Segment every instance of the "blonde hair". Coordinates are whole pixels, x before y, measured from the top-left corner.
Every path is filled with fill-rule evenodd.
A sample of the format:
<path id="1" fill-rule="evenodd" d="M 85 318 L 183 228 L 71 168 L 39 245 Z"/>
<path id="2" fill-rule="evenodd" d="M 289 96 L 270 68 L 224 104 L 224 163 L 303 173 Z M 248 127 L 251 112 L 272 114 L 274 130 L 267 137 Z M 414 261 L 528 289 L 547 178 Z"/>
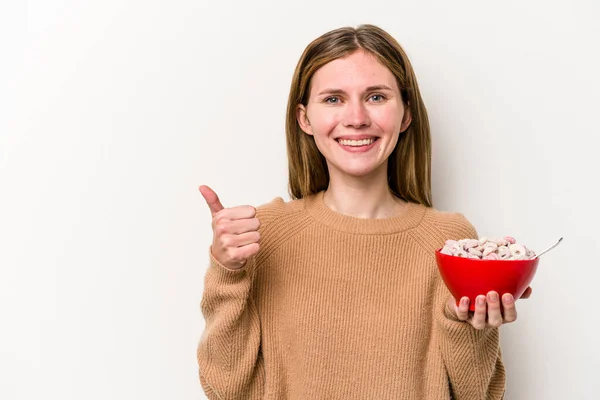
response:
<path id="1" fill-rule="evenodd" d="M 356 28 L 344 27 L 328 32 L 311 42 L 304 51 L 296 67 L 293 77 L 288 101 L 286 119 L 286 135 L 289 176 L 289 192 L 292 199 L 297 199 L 314 194 L 327 188 L 329 183 L 329 176 L 326 160 L 319 151 L 312 136 L 304 133 L 299 126 L 297 119 L 297 108 L 299 104 L 306 105 L 309 97 L 311 78 L 319 68 L 336 59 L 345 57 L 358 50 L 362 50 L 372 54 L 395 75 L 404 105 L 409 108 L 412 115 L 412 123 L 400 136 L 397 145 L 389 157 L 388 164 L 388 182 L 391 193 L 406 201 L 432 206 L 431 189 L 431 146 L 430 129 L 426 109 L 422 100 L 415 75 L 406 53 L 392 36 L 377 26 L 366 24 Z"/>

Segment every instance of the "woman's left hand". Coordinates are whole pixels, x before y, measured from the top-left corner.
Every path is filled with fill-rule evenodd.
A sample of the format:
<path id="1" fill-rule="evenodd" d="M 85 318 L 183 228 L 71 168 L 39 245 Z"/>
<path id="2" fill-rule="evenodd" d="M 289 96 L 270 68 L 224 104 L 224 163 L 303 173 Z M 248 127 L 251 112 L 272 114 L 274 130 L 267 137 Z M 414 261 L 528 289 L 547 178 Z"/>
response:
<path id="1" fill-rule="evenodd" d="M 481 329 L 501 326 L 502 324 L 514 322 L 517 318 L 517 313 L 513 296 L 508 293 L 504 294 L 500 300 L 498 293 L 494 291 L 490 291 L 487 295 L 481 295 L 476 298 L 475 311 L 470 313 L 469 308 L 469 297 L 462 298 L 458 307 L 455 300 L 451 295 L 448 301 L 450 308 L 455 312 L 458 319 L 467 322 L 476 329 Z M 533 290 L 529 286 L 520 298 L 523 299 L 529 298 Z"/>

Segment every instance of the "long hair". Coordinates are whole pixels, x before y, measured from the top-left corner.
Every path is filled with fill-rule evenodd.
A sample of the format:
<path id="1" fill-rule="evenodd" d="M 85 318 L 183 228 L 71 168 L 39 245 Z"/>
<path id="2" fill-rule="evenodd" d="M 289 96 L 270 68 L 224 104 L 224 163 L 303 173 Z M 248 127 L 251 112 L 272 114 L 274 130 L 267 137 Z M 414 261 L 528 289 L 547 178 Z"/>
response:
<path id="1" fill-rule="evenodd" d="M 431 143 L 429 121 L 413 69 L 406 54 L 398 42 L 389 34 L 377 26 L 366 24 L 356 28 L 344 27 L 328 32 L 311 42 L 306 48 L 301 56 L 294 73 L 288 100 L 286 119 L 286 135 L 289 177 L 289 192 L 292 199 L 297 199 L 314 194 L 327 188 L 329 183 L 329 174 L 326 161 L 316 146 L 313 136 L 305 134 L 301 129 L 297 120 L 297 108 L 299 104 L 307 105 L 309 96 L 311 79 L 317 70 L 331 61 L 345 57 L 358 50 L 363 50 L 375 56 L 381 64 L 387 67 L 395 77 L 405 106 L 410 109 L 412 116 L 411 124 L 400 136 L 397 144 L 388 160 L 388 182 L 391 193 L 404 200 L 432 207 L 431 184 Z"/>

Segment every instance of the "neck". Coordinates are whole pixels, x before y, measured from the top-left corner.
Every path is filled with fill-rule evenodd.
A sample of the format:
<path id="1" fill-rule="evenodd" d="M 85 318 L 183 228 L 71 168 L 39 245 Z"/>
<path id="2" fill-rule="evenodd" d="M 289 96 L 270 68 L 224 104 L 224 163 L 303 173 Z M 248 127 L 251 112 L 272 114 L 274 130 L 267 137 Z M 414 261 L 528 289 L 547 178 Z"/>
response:
<path id="1" fill-rule="evenodd" d="M 393 195 L 389 188 L 387 180 L 387 171 L 384 171 L 386 174 L 376 179 L 373 177 L 343 177 L 332 175 L 327 189 L 323 197 L 324 202 L 331 210 L 347 215 L 362 218 L 378 219 L 391 217 L 398 214 L 407 203 Z"/>

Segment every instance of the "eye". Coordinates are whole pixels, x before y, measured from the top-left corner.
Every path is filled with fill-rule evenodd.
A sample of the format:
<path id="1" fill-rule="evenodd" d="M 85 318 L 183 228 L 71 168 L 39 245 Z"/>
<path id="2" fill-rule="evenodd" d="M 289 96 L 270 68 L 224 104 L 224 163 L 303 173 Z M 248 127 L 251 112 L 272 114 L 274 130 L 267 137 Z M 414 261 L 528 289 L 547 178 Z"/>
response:
<path id="1" fill-rule="evenodd" d="M 334 96 L 331 96 L 324 99 L 324 102 L 330 104 L 338 104 L 340 100 L 338 97 Z"/>
<path id="2" fill-rule="evenodd" d="M 381 102 L 385 100 L 385 96 L 384 96 L 380 94 L 375 94 L 370 96 L 369 100 L 373 102 Z"/>

